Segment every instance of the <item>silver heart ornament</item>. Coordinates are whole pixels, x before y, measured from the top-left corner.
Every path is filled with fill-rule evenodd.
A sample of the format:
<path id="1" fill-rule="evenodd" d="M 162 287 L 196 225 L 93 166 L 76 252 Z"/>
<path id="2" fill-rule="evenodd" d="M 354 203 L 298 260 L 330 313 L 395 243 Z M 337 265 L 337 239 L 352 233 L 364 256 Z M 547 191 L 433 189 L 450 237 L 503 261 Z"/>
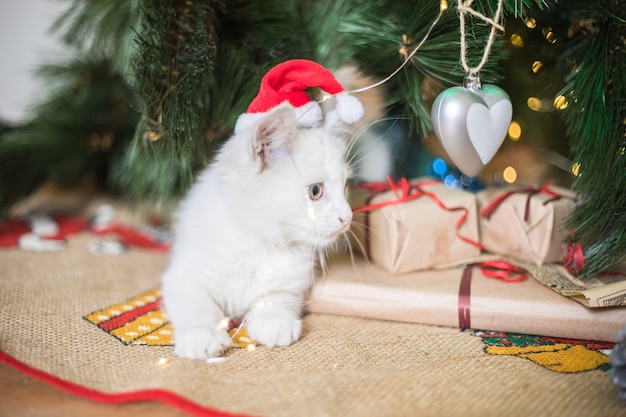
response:
<path id="1" fill-rule="evenodd" d="M 470 177 L 477 176 L 497 152 L 506 136 L 512 117 L 512 106 L 509 95 L 503 90 L 495 85 L 480 85 L 480 81 L 473 79 L 468 83 L 466 78 L 466 87 L 457 86 L 446 89 L 435 99 L 431 112 L 431 118 L 435 135 L 452 161 L 461 172 Z"/>

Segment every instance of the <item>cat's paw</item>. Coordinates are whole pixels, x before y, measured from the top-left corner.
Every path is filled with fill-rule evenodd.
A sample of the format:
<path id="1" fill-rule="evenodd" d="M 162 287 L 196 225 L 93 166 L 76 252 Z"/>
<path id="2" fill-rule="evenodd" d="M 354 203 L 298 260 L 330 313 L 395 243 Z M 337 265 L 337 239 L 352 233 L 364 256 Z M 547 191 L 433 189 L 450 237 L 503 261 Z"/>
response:
<path id="1" fill-rule="evenodd" d="M 176 355 L 180 357 L 198 360 L 203 360 L 214 357 L 219 356 L 224 350 L 232 345 L 232 341 L 226 330 L 220 329 L 212 329 L 208 327 L 199 326 L 175 329 L 175 336 L 174 347 Z"/>
<path id="2" fill-rule="evenodd" d="M 248 333 L 253 340 L 267 347 L 282 346 L 287 346 L 295 342 L 300 338 L 302 327 L 302 321 L 288 315 L 286 316 L 278 314 L 265 314 L 256 316 L 252 319 L 248 326 Z"/>

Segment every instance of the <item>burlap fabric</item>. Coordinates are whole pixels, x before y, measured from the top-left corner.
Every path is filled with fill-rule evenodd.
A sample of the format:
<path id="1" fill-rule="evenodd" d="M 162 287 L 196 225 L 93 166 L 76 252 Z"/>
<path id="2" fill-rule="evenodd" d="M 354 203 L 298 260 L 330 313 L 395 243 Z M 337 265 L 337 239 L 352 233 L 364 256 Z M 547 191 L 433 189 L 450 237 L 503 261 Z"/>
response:
<path id="1" fill-rule="evenodd" d="M 206 363 L 177 359 L 171 347 L 126 345 L 84 319 L 87 314 L 130 298 L 154 288 L 167 261 L 167 255 L 135 250 L 120 256 L 94 255 L 87 250 L 90 235 L 82 234 L 71 239 L 67 249 L 54 253 L 30 253 L 18 250 L 0 250 L 0 350 L 21 362 L 71 382 L 107 393 L 119 393 L 156 388 L 168 390 L 204 406 L 229 412 L 257 416 L 500 416 L 504 415 L 565 416 L 626 416 L 626 404 L 618 399 L 616 390 L 603 370 L 565 374 L 552 371 L 519 357 L 488 355 L 480 337 L 457 329 L 314 314 L 306 316 L 303 338 L 291 347 L 270 349 L 261 347 L 252 352 L 241 349 L 231 349 L 223 363 Z"/>

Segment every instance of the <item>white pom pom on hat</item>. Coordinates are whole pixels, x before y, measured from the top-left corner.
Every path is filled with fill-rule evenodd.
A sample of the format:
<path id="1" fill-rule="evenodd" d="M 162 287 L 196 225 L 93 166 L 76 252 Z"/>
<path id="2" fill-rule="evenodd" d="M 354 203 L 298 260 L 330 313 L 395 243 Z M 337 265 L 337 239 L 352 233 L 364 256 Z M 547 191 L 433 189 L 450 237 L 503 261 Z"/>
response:
<path id="1" fill-rule="evenodd" d="M 286 101 L 295 107 L 299 127 L 316 127 L 321 125 L 323 120 L 323 111 L 317 102 L 311 100 L 305 91 L 307 88 L 318 87 L 326 93 L 336 97 L 335 111 L 339 120 L 348 124 L 355 123 L 363 117 L 364 109 L 361 103 L 356 97 L 349 95 L 328 69 L 315 62 L 302 59 L 295 59 L 286 61 L 270 69 L 262 79 L 258 94 L 251 103 L 246 113 L 239 116 L 235 128 L 236 133 L 251 125 L 270 110 Z"/>

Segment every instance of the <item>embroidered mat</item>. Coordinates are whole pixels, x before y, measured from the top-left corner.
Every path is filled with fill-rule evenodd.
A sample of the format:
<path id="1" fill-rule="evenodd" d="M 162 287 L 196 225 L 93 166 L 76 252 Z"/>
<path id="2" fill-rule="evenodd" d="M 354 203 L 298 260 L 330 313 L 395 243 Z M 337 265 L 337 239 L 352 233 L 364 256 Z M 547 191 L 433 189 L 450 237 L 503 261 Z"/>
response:
<path id="1" fill-rule="evenodd" d="M 521 415 L 626 416 L 626 403 L 620 400 L 607 372 L 609 344 L 492 332 L 466 331 L 450 328 L 317 314 L 306 315 L 302 340 L 287 348 L 231 349 L 222 362 L 208 363 L 178 359 L 173 355 L 171 329 L 160 305 L 159 277 L 167 262 L 167 255 L 135 249 L 121 256 L 94 255 L 87 250 L 90 236 L 83 234 L 71 238 L 65 251 L 49 253 L 31 253 L 18 250 L 0 250 L 0 359 L 14 367 L 78 395 L 104 402 L 123 402 L 149 399 L 164 402 L 199 416 L 243 415 L 248 416 L 484 416 Z"/>

